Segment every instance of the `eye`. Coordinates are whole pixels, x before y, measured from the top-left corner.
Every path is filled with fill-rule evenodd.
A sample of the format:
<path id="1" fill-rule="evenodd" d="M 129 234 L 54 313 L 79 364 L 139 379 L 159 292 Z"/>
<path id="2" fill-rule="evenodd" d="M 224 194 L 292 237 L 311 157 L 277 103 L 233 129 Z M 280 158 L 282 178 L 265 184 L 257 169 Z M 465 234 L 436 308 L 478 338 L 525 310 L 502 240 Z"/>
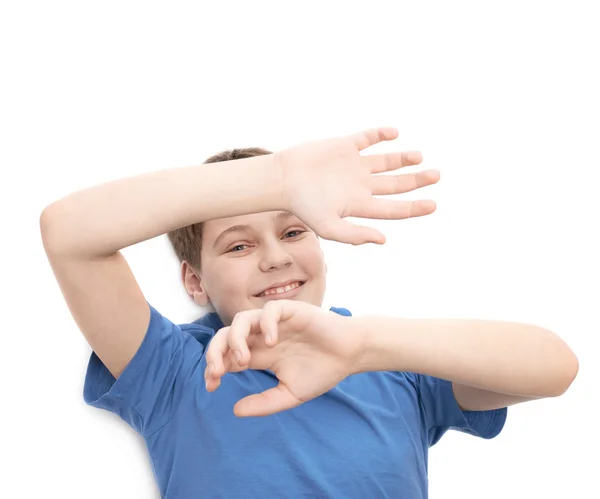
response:
<path id="1" fill-rule="evenodd" d="M 285 239 L 288 239 L 296 237 L 301 234 L 305 232 L 307 232 L 303 230 L 291 230 L 293 231 L 288 231 L 284 236 Z M 243 251 L 246 246 L 247 248 L 247 245 L 243 244 L 239 244 L 226 251 L 226 253 L 239 252 Z M 242 249 L 237 249 L 237 248 L 241 248 Z M 289 236 L 291 237 L 286 237 Z"/>
<path id="2" fill-rule="evenodd" d="M 294 234 L 298 235 L 304 232 L 305 231 L 299 230 L 295 230 L 291 231 L 288 231 L 286 234 L 286 236 L 290 234 Z M 292 237 L 294 237 L 293 235 Z"/>

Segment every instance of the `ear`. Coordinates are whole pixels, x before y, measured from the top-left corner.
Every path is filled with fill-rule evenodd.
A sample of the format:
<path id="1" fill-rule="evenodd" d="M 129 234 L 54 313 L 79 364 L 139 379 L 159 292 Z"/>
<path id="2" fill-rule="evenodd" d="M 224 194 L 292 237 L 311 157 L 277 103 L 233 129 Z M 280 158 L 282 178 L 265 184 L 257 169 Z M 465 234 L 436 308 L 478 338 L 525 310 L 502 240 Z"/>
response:
<path id="1" fill-rule="evenodd" d="M 199 271 L 193 268 L 187 261 L 183 261 L 181 265 L 181 275 L 183 283 L 187 293 L 195 303 L 201 306 L 205 306 L 209 304 L 210 300 L 206 291 L 203 285 L 201 276 L 199 275 Z"/>

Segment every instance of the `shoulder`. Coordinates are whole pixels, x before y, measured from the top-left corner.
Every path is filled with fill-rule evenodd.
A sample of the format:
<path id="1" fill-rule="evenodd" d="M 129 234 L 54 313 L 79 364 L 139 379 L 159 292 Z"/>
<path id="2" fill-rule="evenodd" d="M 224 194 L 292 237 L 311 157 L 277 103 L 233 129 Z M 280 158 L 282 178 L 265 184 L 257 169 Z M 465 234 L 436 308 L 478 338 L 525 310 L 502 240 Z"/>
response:
<path id="1" fill-rule="evenodd" d="M 206 347 L 217 331 L 223 327 L 223 323 L 217 313 L 213 312 L 204 315 L 192 322 L 188 323 L 178 324 L 178 326 L 183 332 L 188 334 L 197 340 L 201 344 Z"/>

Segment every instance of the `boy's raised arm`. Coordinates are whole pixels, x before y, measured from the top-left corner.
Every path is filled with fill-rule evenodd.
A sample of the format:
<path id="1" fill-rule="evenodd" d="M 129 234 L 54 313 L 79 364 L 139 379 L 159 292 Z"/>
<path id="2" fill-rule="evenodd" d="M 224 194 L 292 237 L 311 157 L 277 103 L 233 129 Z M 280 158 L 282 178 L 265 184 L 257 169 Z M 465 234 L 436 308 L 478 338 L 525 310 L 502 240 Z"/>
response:
<path id="1" fill-rule="evenodd" d="M 40 226 L 44 247 L 53 271 L 73 317 L 89 344 L 116 379 L 121 374 L 140 346 L 148 327 L 150 316 L 149 307 L 125 259 L 119 250 L 187 225 L 211 219 L 284 208 L 281 202 L 277 166 L 272 155 L 214 164 L 206 164 L 160 171 L 110 182 L 74 193 L 46 207 L 40 216 Z"/>
<path id="2" fill-rule="evenodd" d="M 41 216 L 40 224 L 46 251 L 55 255 L 94 258 L 109 256 L 124 248 L 163 234 L 178 228 L 212 219 L 285 208 L 281 193 L 280 170 L 275 160 L 274 154 L 246 159 L 163 170 L 113 181 L 76 192 L 47 206 Z"/>
<path id="3" fill-rule="evenodd" d="M 384 243 L 385 237 L 373 227 L 357 226 L 343 219 L 348 216 L 375 219 L 399 219 L 424 216 L 436 210 L 433 201 L 408 201 L 386 200 L 374 196 L 404 193 L 435 183 L 440 178 L 437 171 L 378 176 L 373 175 L 420 163 L 423 157 L 417 152 L 390 153 L 368 156 L 359 155 L 361 151 L 381 141 L 396 139 L 398 130 L 391 128 L 376 128 L 347 136 L 308 143 L 274 154 L 216 164 L 212 163 L 155 172 L 110 182 L 74 193 L 48 206 L 41 215 L 40 225 L 44 247 L 60 287 L 76 323 L 97 355 L 116 378 L 120 375 L 139 348 L 149 325 L 149 307 L 120 250 L 184 226 L 209 220 L 267 211 L 287 210 L 298 216 L 321 237 L 349 244 Z"/>

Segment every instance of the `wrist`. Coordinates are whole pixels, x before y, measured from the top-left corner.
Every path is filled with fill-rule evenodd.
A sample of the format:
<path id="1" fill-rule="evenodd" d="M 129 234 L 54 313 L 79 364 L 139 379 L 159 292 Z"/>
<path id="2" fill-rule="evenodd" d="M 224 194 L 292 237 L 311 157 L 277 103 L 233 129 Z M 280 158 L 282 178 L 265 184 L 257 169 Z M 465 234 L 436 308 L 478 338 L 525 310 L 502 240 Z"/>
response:
<path id="1" fill-rule="evenodd" d="M 282 158 L 282 154 L 279 151 L 268 156 L 268 162 L 267 166 L 270 184 L 270 194 L 272 198 L 272 203 L 276 205 L 277 209 L 284 211 L 291 211 L 291 201 L 290 192 L 287 191 L 285 187 L 285 170 Z"/>
<path id="2" fill-rule="evenodd" d="M 369 367 L 369 350 L 371 347 L 371 334 L 370 322 L 367 317 L 353 317 L 353 327 L 351 333 L 355 338 L 358 350 L 355 362 L 352 364 L 351 374 L 356 374 L 371 371 Z"/>
<path id="3" fill-rule="evenodd" d="M 406 334 L 407 325 L 405 320 L 400 318 L 376 316 L 357 317 L 356 328 L 361 339 L 360 355 L 353 369 L 354 373 L 378 371 L 403 371 L 410 370 L 412 362 L 407 361 L 415 350 L 411 336 Z"/>
<path id="4" fill-rule="evenodd" d="M 269 154 L 235 161 L 237 169 L 228 173 L 234 177 L 229 179 L 236 183 L 239 190 L 237 196 L 241 200 L 246 200 L 241 205 L 246 207 L 245 213 L 254 213 L 281 210 L 289 211 L 290 203 L 284 191 L 282 167 L 278 154 Z"/>

